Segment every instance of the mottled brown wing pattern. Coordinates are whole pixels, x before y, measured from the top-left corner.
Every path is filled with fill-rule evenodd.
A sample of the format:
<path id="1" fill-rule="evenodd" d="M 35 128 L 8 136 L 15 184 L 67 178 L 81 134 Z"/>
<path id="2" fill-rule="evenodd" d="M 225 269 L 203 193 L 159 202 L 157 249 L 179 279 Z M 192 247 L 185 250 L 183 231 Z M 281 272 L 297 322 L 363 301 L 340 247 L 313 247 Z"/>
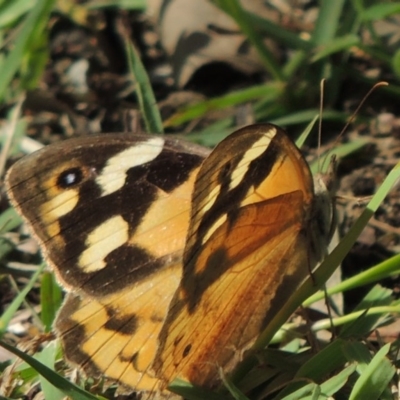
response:
<path id="1" fill-rule="evenodd" d="M 67 357 L 71 363 L 80 367 L 90 376 L 105 376 L 118 382 L 128 389 L 149 392 L 157 392 L 161 389 L 160 380 L 149 371 L 154 359 L 158 344 L 158 337 L 174 292 L 179 283 L 182 269 L 181 263 L 166 266 L 150 277 L 113 295 L 103 298 L 91 298 L 87 296 L 79 296 L 69 293 L 55 324 L 55 330 L 62 339 L 63 346 Z"/>
<path id="2" fill-rule="evenodd" d="M 312 177 L 308 166 L 299 151 L 280 128 L 272 125 L 254 125 L 235 132 L 218 145 L 202 165 L 196 180 L 193 196 L 190 226 L 184 256 L 184 267 L 182 280 L 171 303 L 167 319 L 160 334 L 160 345 L 154 365 L 155 374 L 162 377 L 165 383 L 180 378 L 211 389 L 220 383 L 218 368 L 228 373 L 238 364 L 245 350 L 249 348 L 271 319 L 279 306 L 283 304 L 309 273 L 323 252 L 318 250 L 318 257 L 308 257 L 313 248 L 308 230 L 316 228 L 313 224 L 315 198 Z"/>
<path id="3" fill-rule="evenodd" d="M 58 314 L 55 329 L 61 338 L 66 356 L 72 363 L 80 366 L 90 374 L 107 376 L 138 390 L 149 390 L 158 385 L 155 378 L 147 375 L 148 367 L 152 362 L 157 348 L 157 339 L 171 299 L 180 281 L 182 268 L 181 262 L 189 220 L 190 205 L 195 176 L 208 151 L 200 147 L 160 136 L 138 135 L 104 135 L 76 139 L 49 146 L 17 162 L 10 170 L 7 176 L 8 193 L 12 202 L 31 227 L 40 244 L 47 262 L 51 265 L 62 285 L 71 292 Z"/>

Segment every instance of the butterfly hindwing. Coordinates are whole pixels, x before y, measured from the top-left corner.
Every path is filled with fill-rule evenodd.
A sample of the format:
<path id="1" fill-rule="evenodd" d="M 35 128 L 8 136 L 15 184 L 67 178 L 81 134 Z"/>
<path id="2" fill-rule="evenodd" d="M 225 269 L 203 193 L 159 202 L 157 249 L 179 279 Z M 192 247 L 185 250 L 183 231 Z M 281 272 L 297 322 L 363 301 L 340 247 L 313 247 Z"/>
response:
<path id="1" fill-rule="evenodd" d="M 160 381 L 148 371 L 154 359 L 158 344 L 158 337 L 174 291 L 179 283 L 182 268 L 181 263 L 169 265 L 155 273 L 153 277 L 134 286 L 106 298 L 97 299 L 69 294 L 55 322 L 55 329 L 61 338 L 66 356 L 71 363 L 84 369 L 88 376 L 105 376 L 118 382 L 126 388 L 134 388 L 138 391 L 149 391 L 156 392 L 160 390 Z"/>

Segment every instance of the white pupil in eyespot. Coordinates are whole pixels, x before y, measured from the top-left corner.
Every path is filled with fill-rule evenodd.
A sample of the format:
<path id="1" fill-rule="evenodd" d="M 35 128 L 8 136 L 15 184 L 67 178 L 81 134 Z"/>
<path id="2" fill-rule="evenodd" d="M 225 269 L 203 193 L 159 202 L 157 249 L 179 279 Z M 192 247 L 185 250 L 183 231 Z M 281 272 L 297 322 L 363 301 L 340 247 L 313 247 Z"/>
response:
<path id="1" fill-rule="evenodd" d="M 79 168 L 73 168 L 66 170 L 62 173 L 59 176 L 57 180 L 57 186 L 58 186 L 65 189 L 78 184 L 82 182 L 83 177 L 83 173 L 81 169 Z"/>
<path id="2" fill-rule="evenodd" d="M 75 183 L 76 179 L 76 174 L 74 173 L 69 173 L 65 176 L 64 177 L 64 181 L 65 185 L 69 186 Z"/>

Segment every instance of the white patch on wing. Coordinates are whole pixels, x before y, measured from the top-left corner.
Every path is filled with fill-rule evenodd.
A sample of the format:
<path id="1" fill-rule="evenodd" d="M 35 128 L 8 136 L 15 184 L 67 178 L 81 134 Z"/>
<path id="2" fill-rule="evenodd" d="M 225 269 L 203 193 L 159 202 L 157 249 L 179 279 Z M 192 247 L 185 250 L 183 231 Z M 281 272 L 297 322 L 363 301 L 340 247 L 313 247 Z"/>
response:
<path id="1" fill-rule="evenodd" d="M 149 162 L 155 159 L 162 151 L 164 144 L 164 139 L 160 137 L 151 137 L 150 139 L 142 143 L 133 145 L 110 158 L 104 168 L 96 179 L 96 183 L 101 187 L 103 196 L 113 193 L 124 186 L 128 170 L 132 168 Z"/>
<path id="2" fill-rule="evenodd" d="M 105 259 L 107 255 L 121 246 L 127 243 L 129 236 L 129 225 L 119 214 L 109 219 L 96 228 L 90 233 L 85 241 L 86 249 L 80 256 L 78 264 L 81 270 L 86 273 L 89 273 L 103 269 L 106 265 Z"/>
<path id="3" fill-rule="evenodd" d="M 242 181 L 248 169 L 250 163 L 258 157 L 265 152 L 277 132 L 275 128 L 272 128 L 268 131 L 255 142 L 253 144 L 244 154 L 240 161 L 231 175 L 231 180 L 229 186 L 229 190 L 231 190 L 238 186 Z"/>

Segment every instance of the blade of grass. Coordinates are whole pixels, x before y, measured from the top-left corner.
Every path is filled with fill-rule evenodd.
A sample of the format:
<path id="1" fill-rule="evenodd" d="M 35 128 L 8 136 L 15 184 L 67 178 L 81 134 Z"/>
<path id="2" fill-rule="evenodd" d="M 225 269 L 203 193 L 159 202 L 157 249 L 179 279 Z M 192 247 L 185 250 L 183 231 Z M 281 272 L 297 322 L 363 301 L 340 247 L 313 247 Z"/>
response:
<path id="1" fill-rule="evenodd" d="M 51 370 L 55 371 L 55 364 L 57 353 L 58 347 L 56 341 L 51 341 L 53 342 L 48 343 L 40 353 L 35 354 L 34 358 L 36 359 Z M 41 375 L 39 375 L 39 378 L 44 396 L 45 399 L 58 400 L 62 400 L 65 398 L 65 394 L 57 388 Z"/>
<path id="2" fill-rule="evenodd" d="M 126 53 L 129 66 L 130 73 L 134 82 L 140 108 L 144 121 L 147 132 L 152 133 L 163 133 L 163 126 L 161 117 L 148 75 L 144 66 L 141 61 L 140 56 L 130 39 L 124 32 L 124 28 L 121 28 L 123 40 L 124 40 Z"/>
<path id="3" fill-rule="evenodd" d="M 340 24 L 340 18 L 342 14 L 343 8 L 345 4 L 345 0 L 337 0 L 335 1 L 324 1 L 320 3 L 320 8 L 315 28 L 312 35 L 312 42 L 318 45 L 325 44 L 331 42 L 334 38 L 337 32 L 338 28 Z"/>
<path id="4" fill-rule="evenodd" d="M 386 260 L 371 268 L 343 281 L 337 285 L 327 289 L 327 294 L 330 295 L 351 290 L 360 287 L 376 282 L 394 275 L 398 275 L 400 271 L 400 255 L 396 255 Z M 306 307 L 319 300 L 323 299 L 325 295 L 324 291 L 319 291 L 308 298 L 303 304 Z"/>
<path id="5" fill-rule="evenodd" d="M 249 400 L 249 398 L 243 394 L 223 372 L 222 368 L 219 368 L 219 374 L 223 383 L 225 387 L 229 392 L 235 400 Z"/>
<path id="6" fill-rule="evenodd" d="M 147 7 L 147 0 L 93 0 L 88 2 L 84 5 L 88 9 L 95 9 L 93 10 L 104 8 L 118 8 L 126 10 L 136 10 L 134 11 L 145 10 Z"/>
<path id="7" fill-rule="evenodd" d="M 379 285 L 375 285 L 353 311 L 351 314 L 347 314 L 348 320 L 340 330 L 340 337 L 347 338 L 361 337 L 368 336 L 371 332 L 373 330 L 391 320 L 400 312 L 399 301 L 393 301 L 392 292 L 391 290 L 384 288 Z"/>
<path id="8" fill-rule="evenodd" d="M 343 340 L 339 339 L 329 344 L 301 366 L 296 375 L 297 378 L 304 377 L 317 381 L 320 381 L 324 376 L 328 375 L 341 366 L 345 364 L 347 360 L 342 350 L 345 343 Z"/>
<path id="9" fill-rule="evenodd" d="M 250 19 L 237 0 L 214 0 L 215 4 L 232 17 L 239 26 L 241 30 L 258 52 L 259 55 L 267 70 L 275 80 L 284 81 L 284 77 L 281 70 L 272 53 L 265 44 L 262 38 L 254 28 Z"/>
<path id="10" fill-rule="evenodd" d="M 12 302 L 0 318 L 0 337 L 5 331 L 9 323 L 13 317 L 15 313 L 24 301 L 26 296 L 31 289 L 42 272 L 45 266 L 44 262 L 32 276 L 28 283 L 20 293 L 14 298 Z"/>
<path id="11" fill-rule="evenodd" d="M 319 116 L 319 111 L 315 108 L 316 109 L 311 109 L 295 112 L 291 112 L 290 114 L 282 116 L 282 117 L 270 119 L 272 120 L 270 121 L 279 126 L 286 126 L 291 125 L 308 123 L 312 119 L 318 114 Z M 337 121 L 341 122 L 345 121 L 348 115 L 345 113 L 329 110 L 324 112 L 324 121 Z"/>
<path id="12" fill-rule="evenodd" d="M 19 215 L 15 210 L 14 208 L 10 207 L 9 208 L 2 213 L 1 212 L 0 219 L 0 234 L 11 231 L 21 225 L 22 221 L 22 219 Z"/>
<path id="13" fill-rule="evenodd" d="M 318 400 L 321 399 L 329 398 L 341 389 L 348 381 L 350 376 L 355 372 L 356 366 L 354 365 L 349 365 L 341 371 L 326 381 L 319 385 L 319 391 L 322 396 L 317 398 Z M 305 397 L 307 393 L 309 393 L 316 384 L 309 384 L 294 392 L 287 396 L 282 398 L 282 400 L 308 399 L 311 397 Z"/>
<path id="14" fill-rule="evenodd" d="M 46 30 L 45 28 L 48 22 L 50 13 L 54 9 L 55 0 L 38 0 L 35 5 L 25 19 L 20 24 L 21 29 L 14 44 L 12 49 L 6 57 L 1 65 L 0 72 L 0 100 L 4 99 L 6 91 L 17 72 L 21 67 L 21 65 L 26 65 L 25 53 L 29 48 L 29 54 L 32 50 L 32 47 L 36 49 L 36 44 L 32 41 L 40 36 L 46 35 Z"/>
<path id="15" fill-rule="evenodd" d="M 227 95 L 200 102 L 183 108 L 173 115 L 163 123 L 165 127 L 173 127 L 203 116 L 207 113 L 211 111 L 223 109 L 241 104 L 261 98 L 271 100 L 276 100 L 283 92 L 283 86 L 281 83 L 274 82 L 263 85 L 260 85 L 229 93 Z"/>
<path id="16" fill-rule="evenodd" d="M 221 400 L 221 395 L 211 392 L 211 391 L 196 387 L 185 381 L 177 378 L 167 388 L 172 392 L 177 394 L 188 400 Z"/>
<path id="17" fill-rule="evenodd" d="M 0 340 L 0 345 L 23 360 L 34 369 L 54 386 L 63 392 L 67 396 L 74 400 L 99 400 L 100 397 L 95 396 L 76 385 L 70 382 L 34 358 L 28 355 L 16 348 Z"/>
<path id="18" fill-rule="evenodd" d="M 361 318 L 372 316 L 377 320 L 384 314 L 400 314 L 400 305 L 392 305 L 390 306 L 385 306 L 373 307 L 355 312 L 347 314 L 341 317 L 336 317 L 332 319 L 326 319 L 319 321 L 315 323 L 311 326 L 311 330 L 315 333 L 324 329 L 329 329 L 332 325 L 338 327 L 347 324 L 353 324 L 357 320 Z M 366 331 L 361 327 L 357 327 L 357 333 L 363 334 Z M 351 336 L 354 337 L 354 335 Z"/>
<path id="19" fill-rule="evenodd" d="M 331 41 L 325 45 L 311 58 L 310 62 L 313 63 L 326 58 L 331 55 L 337 53 L 347 50 L 354 46 L 358 46 L 361 42 L 360 38 L 356 35 L 353 34 L 349 34 L 344 36 L 336 38 Z"/>
<path id="20" fill-rule="evenodd" d="M 282 25 L 277 24 L 267 19 L 254 14 L 245 10 L 242 11 L 247 15 L 247 18 L 254 30 L 259 34 L 275 40 L 280 43 L 280 45 L 295 49 L 308 51 L 312 50 L 314 45 L 309 41 L 304 39 L 296 33 L 282 27 Z"/>
<path id="21" fill-rule="evenodd" d="M 383 323 L 382 316 L 400 313 L 400 308 L 398 304 L 392 304 L 390 305 L 365 308 L 358 311 L 352 312 L 340 317 L 326 318 L 313 323 L 308 329 L 312 332 L 318 332 L 322 330 L 328 330 L 332 328 L 332 326 L 337 327 L 344 326 L 345 330 L 340 332 L 340 337 L 346 338 L 349 337 L 354 338 L 355 336 L 359 337 L 369 333 L 377 323 L 379 321 Z M 296 334 L 296 330 L 300 327 L 298 323 L 288 323 L 283 325 L 281 329 L 276 333 L 270 343 L 271 344 L 281 343 L 288 340 Z"/>
<path id="22" fill-rule="evenodd" d="M 350 377 L 354 372 L 357 366 L 353 364 L 346 367 L 338 373 L 330 378 L 326 381 L 321 384 L 321 391 L 326 397 L 332 396 L 339 390 L 344 387 L 344 386 L 348 381 Z"/>
<path id="23" fill-rule="evenodd" d="M 303 131 L 301 135 L 297 138 L 295 142 L 297 147 L 300 148 L 303 146 L 311 131 L 319 117 L 320 116 L 316 115 L 314 117 Z"/>
<path id="24" fill-rule="evenodd" d="M 62 302 L 62 291 L 55 279 L 52 273 L 47 272 L 43 274 L 40 287 L 41 307 L 41 315 L 42 323 L 44 324 L 46 332 L 50 332 L 57 312 Z"/>
<path id="25" fill-rule="evenodd" d="M 349 400 L 364 399 L 374 400 L 382 398 L 381 395 L 384 392 L 395 373 L 395 368 L 386 356 L 388 355 L 391 344 L 389 343 L 382 347 L 368 364 L 354 385 Z"/>
<path id="26" fill-rule="evenodd" d="M 4 2 L 1 4 L 0 21 L 0 29 L 3 29 L 9 26 L 16 21 L 21 18 L 26 13 L 32 9 L 35 6 L 36 2 L 35 0 L 15 0 L 11 2 Z"/>
<path id="27" fill-rule="evenodd" d="M 392 15 L 400 14 L 400 2 L 393 2 L 395 3 L 377 4 L 373 5 L 363 10 L 360 16 L 363 21 L 374 21 L 386 18 Z"/>
<path id="28" fill-rule="evenodd" d="M 371 217 L 377 210 L 383 200 L 400 177 L 400 163 L 398 163 L 390 172 L 384 181 L 370 201 L 361 215 L 349 231 L 332 252 L 323 262 L 313 274 L 314 275 L 313 280 L 310 276 L 304 284 L 304 288 L 308 293 L 307 298 L 317 291 L 318 287 L 312 282 L 318 282 L 321 284 L 326 281 L 343 259 L 352 247 Z"/>

